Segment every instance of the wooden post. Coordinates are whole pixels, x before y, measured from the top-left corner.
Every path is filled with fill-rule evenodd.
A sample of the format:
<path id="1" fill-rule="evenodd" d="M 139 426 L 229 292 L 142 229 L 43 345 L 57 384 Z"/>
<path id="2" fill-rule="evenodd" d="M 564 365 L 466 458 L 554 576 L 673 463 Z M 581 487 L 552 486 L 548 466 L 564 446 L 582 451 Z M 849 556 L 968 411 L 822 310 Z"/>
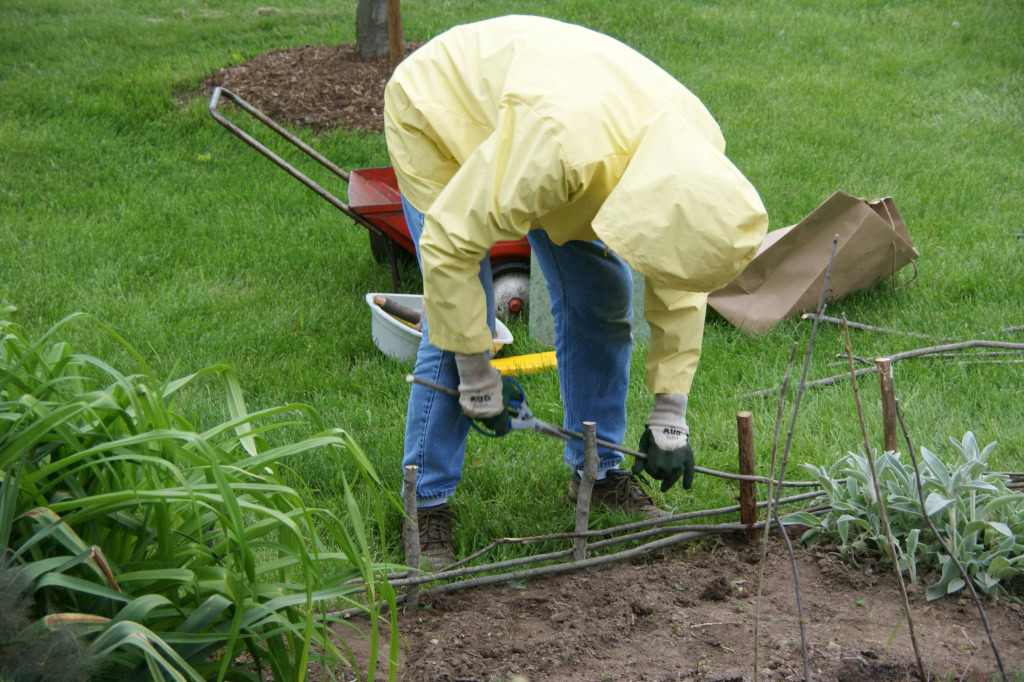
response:
<path id="1" fill-rule="evenodd" d="M 400 0 L 387 0 L 387 17 L 390 55 L 391 69 L 394 70 L 397 66 L 405 57 L 405 45 L 401 14 L 401 4 Z"/>
<path id="2" fill-rule="evenodd" d="M 403 538 L 405 561 L 409 568 L 408 577 L 413 577 L 419 573 L 420 555 L 420 547 L 419 542 L 416 486 L 418 466 L 413 465 L 405 466 L 403 492 L 405 516 Z M 418 607 L 419 585 L 411 585 L 408 590 L 406 596 L 406 604 L 414 608 Z"/>
<path id="3" fill-rule="evenodd" d="M 753 429 L 752 413 L 747 411 L 737 413 L 739 473 L 743 475 L 755 475 L 755 463 Z M 757 523 L 756 499 L 756 484 L 751 481 L 741 481 L 739 498 L 740 506 L 741 524 L 750 525 Z M 754 540 L 758 535 L 757 530 L 746 530 L 747 537 Z"/>
<path id="4" fill-rule="evenodd" d="M 582 422 L 584 467 L 582 479 L 578 488 L 575 532 L 580 533 L 587 531 L 592 491 L 596 479 L 598 468 L 598 459 L 596 431 L 596 422 Z M 573 561 L 581 561 L 587 558 L 587 538 L 583 537 L 574 538 L 573 553 Z"/>
<path id="5" fill-rule="evenodd" d="M 899 446 L 897 434 L 898 423 L 897 419 L 892 365 L 889 358 L 876 358 L 876 364 L 879 370 L 883 423 L 884 445 L 885 451 L 899 451 Z"/>

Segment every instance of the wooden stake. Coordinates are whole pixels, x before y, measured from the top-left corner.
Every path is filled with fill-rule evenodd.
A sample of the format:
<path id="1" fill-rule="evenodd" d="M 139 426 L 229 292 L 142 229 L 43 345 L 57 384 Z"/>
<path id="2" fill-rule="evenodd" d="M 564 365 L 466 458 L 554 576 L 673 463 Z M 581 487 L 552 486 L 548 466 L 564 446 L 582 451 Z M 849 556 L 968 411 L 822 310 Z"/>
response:
<path id="1" fill-rule="evenodd" d="M 578 491 L 575 529 L 577 533 L 588 531 L 589 522 L 589 512 L 593 487 L 596 480 L 598 468 L 598 460 L 596 430 L 596 423 L 584 421 L 582 425 L 584 469 Z M 584 561 L 587 556 L 587 537 L 578 537 L 574 539 L 573 552 L 573 561 Z"/>
<path id="2" fill-rule="evenodd" d="M 755 463 L 752 413 L 747 411 L 737 413 L 739 474 L 751 476 L 755 474 Z M 752 525 L 757 522 L 756 501 L 756 484 L 749 481 L 741 481 L 739 498 L 741 522 L 746 525 Z M 752 529 L 747 531 L 747 537 L 752 540 L 757 538 L 758 532 Z"/>
<path id="3" fill-rule="evenodd" d="M 405 467 L 403 493 L 405 517 L 403 539 L 406 565 L 410 568 L 408 577 L 414 577 L 419 574 L 420 554 L 416 498 L 417 466 L 411 465 Z M 414 608 L 418 605 L 419 591 L 418 585 L 410 585 L 406 595 L 406 603 Z"/>
<path id="4" fill-rule="evenodd" d="M 898 435 L 898 423 L 896 415 L 896 408 L 894 388 L 893 368 L 889 358 L 877 358 L 875 362 L 879 372 L 880 382 L 883 424 L 884 446 L 885 451 L 892 452 L 899 450 Z"/>
<path id="5" fill-rule="evenodd" d="M 387 17 L 391 68 L 393 72 L 397 65 L 405 58 L 405 48 L 404 37 L 401 14 L 401 4 L 400 0 L 387 0 Z"/>

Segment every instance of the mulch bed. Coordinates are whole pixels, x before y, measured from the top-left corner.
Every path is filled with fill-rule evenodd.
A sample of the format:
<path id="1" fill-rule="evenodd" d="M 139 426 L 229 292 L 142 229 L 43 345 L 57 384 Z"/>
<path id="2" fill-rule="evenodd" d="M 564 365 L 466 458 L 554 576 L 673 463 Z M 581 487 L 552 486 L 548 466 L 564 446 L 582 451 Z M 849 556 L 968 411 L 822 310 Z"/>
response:
<path id="1" fill-rule="evenodd" d="M 202 81 L 195 94 L 205 98 L 215 85 L 227 88 L 278 122 L 310 127 L 319 133 L 336 128 L 379 133 L 383 131 L 383 92 L 391 72 L 388 55 L 366 60 L 360 58 L 354 44 L 335 45 L 301 46 L 270 51 L 243 63 L 219 69 Z M 406 48 L 410 52 L 423 43 L 411 43 Z"/>

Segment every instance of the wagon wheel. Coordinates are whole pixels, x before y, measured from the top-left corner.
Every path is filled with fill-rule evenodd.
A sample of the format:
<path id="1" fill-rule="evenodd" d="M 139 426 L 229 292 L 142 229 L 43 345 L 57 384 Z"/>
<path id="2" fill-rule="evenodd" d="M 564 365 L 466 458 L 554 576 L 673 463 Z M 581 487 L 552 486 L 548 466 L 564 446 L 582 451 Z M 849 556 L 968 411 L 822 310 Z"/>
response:
<path id="1" fill-rule="evenodd" d="M 493 266 L 492 273 L 496 316 L 506 322 L 513 318 L 524 317 L 528 315 L 530 281 L 528 261 L 509 261 Z"/>

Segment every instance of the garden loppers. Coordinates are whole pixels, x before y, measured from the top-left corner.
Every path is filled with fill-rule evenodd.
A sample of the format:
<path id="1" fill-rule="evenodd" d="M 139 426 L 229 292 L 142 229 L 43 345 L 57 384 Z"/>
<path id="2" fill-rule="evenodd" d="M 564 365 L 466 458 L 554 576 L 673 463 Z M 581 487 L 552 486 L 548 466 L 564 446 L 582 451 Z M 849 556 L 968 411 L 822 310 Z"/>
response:
<path id="1" fill-rule="evenodd" d="M 509 414 L 511 430 L 530 430 L 565 441 L 572 437 L 583 441 L 583 434 L 542 420 L 535 416 L 527 405 L 525 393 L 519 383 L 508 377 L 503 377 L 503 382 L 511 382 L 517 387 L 519 395 L 509 401 Z M 453 397 L 458 398 L 458 391 L 410 374 L 405 376 L 408 382 L 419 384 Z M 597 445 L 604 447 L 641 459 L 646 459 L 646 454 L 598 438 Z M 487 436 L 495 436 L 479 428 L 474 424 L 476 430 Z"/>

